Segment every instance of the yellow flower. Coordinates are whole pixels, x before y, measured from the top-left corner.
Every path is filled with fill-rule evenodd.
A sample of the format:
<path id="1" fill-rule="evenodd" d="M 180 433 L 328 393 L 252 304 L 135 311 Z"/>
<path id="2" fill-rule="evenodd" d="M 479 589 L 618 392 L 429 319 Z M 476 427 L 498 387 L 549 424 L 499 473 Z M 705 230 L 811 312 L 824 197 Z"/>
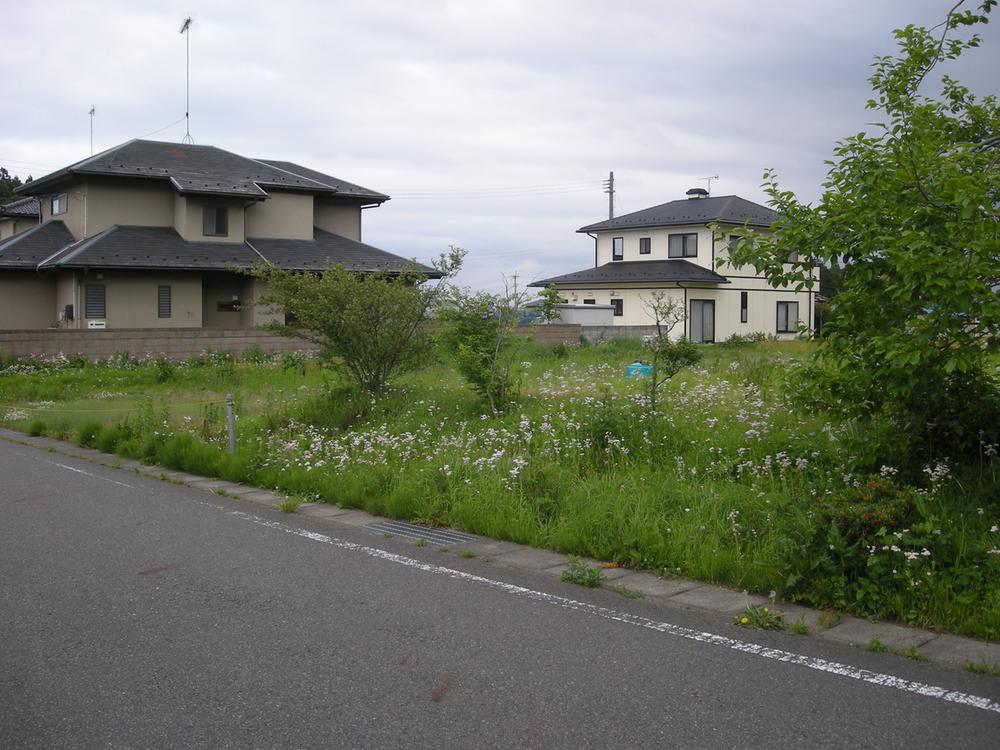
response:
<path id="1" fill-rule="evenodd" d="M 766 607 L 764 607 L 763 610 L 764 613 L 768 613 L 768 608 Z"/>
<path id="2" fill-rule="evenodd" d="M 740 623 L 743 624 L 748 624 L 749 620 L 749 618 L 744 616 L 740 619 Z"/>

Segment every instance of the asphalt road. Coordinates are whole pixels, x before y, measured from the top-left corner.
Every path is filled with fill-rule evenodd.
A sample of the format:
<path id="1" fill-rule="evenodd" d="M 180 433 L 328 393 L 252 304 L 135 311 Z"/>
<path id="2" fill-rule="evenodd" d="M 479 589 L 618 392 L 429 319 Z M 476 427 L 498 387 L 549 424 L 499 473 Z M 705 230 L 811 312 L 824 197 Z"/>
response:
<path id="1" fill-rule="evenodd" d="M 1000 744 L 1000 680 L 812 639 L 739 630 L 717 616 L 576 587 L 545 577 L 342 526 L 324 524 L 0 440 L 0 748 L 342 748 L 615 747 L 997 748 Z M 678 635 L 677 626 L 802 654 L 798 664 Z M 900 689 L 904 679 L 984 698 L 984 708 Z M 885 686 L 814 668 L 822 658 L 887 675 Z"/>

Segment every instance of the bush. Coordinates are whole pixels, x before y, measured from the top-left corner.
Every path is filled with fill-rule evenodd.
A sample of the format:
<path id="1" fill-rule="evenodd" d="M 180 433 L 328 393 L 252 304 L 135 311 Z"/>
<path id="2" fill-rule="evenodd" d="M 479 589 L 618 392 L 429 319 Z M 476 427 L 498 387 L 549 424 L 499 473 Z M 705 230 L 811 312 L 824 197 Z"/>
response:
<path id="1" fill-rule="evenodd" d="M 95 420 L 87 420 L 78 427 L 76 434 L 76 443 L 81 446 L 95 448 L 97 436 L 103 428 L 103 424 Z"/>

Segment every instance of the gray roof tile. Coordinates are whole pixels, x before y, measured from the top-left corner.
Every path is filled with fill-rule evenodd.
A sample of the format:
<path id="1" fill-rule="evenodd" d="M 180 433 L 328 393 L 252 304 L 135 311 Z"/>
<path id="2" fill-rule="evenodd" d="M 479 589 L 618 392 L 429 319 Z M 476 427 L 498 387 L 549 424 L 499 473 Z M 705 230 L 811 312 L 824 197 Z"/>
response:
<path id="1" fill-rule="evenodd" d="M 40 263 L 71 243 L 75 240 L 61 220 L 50 220 L 19 233 L 0 242 L 0 268 L 19 268 L 34 269 Z"/>
<path id="2" fill-rule="evenodd" d="M 778 214 L 771 209 L 736 196 L 720 196 L 698 199 L 680 199 L 582 227 L 577 232 L 590 232 L 607 230 L 667 226 L 706 224 L 715 221 L 741 225 L 748 221 L 753 226 L 768 227 L 778 218 Z"/>
<path id="3" fill-rule="evenodd" d="M 302 166 L 291 162 L 285 161 L 265 159 L 257 159 L 262 163 L 302 176 L 329 186 L 336 190 L 339 196 L 346 196 L 372 199 L 381 202 L 389 199 L 389 196 L 378 192 Z"/>
<path id="4" fill-rule="evenodd" d="M 39 200 L 34 197 L 25 197 L 0 206 L 0 216 L 17 217 L 38 217 L 40 210 Z"/>
<path id="5" fill-rule="evenodd" d="M 534 287 L 545 287 L 549 285 L 644 283 L 691 282 L 720 284 L 729 283 L 727 279 L 711 270 L 686 260 L 673 259 L 669 260 L 634 261 L 618 261 L 568 274 L 534 282 L 527 286 Z"/>
<path id="6" fill-rule="evenodd" d="M 330 265 L 341 265 L 348 270 L 375 271 L 385 270 L 392 272 L 400 271 L 414 262 L 374 247 L 315 227 L 313 240 L 304 240 L 249 238 L 249 243 L 270 262 L 279 267 L 292 270 L 322 270 Z M 440 278 L 441 274 L 429 267 L 417 264 L 423 274 L 431 278 Z"/>

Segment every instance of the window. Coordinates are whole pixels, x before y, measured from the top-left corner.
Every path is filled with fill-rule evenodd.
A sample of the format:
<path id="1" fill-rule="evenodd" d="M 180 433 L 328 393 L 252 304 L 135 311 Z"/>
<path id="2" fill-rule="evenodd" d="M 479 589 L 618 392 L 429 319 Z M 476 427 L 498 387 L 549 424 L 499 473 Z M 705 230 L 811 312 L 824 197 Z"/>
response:
<path id="1" fill-rule="evenodd" d="M 613 250 L 612 261 L 619 261 L 623 260 L 623 237 L 615 237 L 613 240 Z"/>
<path id="2" fill-rule="evenodd" d="M 670 234 L 668 240 L 668 257 L 672 258 L 693 257 L 697 256 L 697 233 L 687 233 L 685 234 Z"/>
<path id="3" fill-rule="evenodd" d="M 51 196 L 51 215 L 54 216 L 66 213 L 68 204 L 68 197 L 66 193 L 55 195 Z"/>
<path id="4" fill-rule="evenodd" d="M 100 319 L 106 317 L 106 287 L 103 285 L 86 285 L 84 302 L 85 312 L 85 317 L 91 319 Z"/>
<path id="5" fill-rule="evenodd" d="M 690 331 L 689 340 L 693 343 L 714 343 L 714 335 L 715 331 L 714 322 L 715 305 L 713 300 L 691 299 L 690 304 Z"/>
<path id="6" fill-rule="evenodd" d="M 610 298 L 610 305 L 614 308 L 613 313 L 614 317 L 619 317 L 623 316 L 623 299 Z"/>
<path id="7" fill-rule="evenodd" d="M 203 236 L 228 236 L 228 208 L 223 206 L 205 206 L 203 210 Z"/>
<path id="8" fill-rule="evenodd" d="M 238 300 L 231 301 L 217 302 L 217 312 L 240 312 L 240 304 Z"/>
<path id="9" fill-rule="evenodd" d="M 649 255 L 651 252 L 651 238 L 639 238 L 639 255 Z"/>
<path id="10" fill-rule="evenodd" d="M 588 298 L 590 299 L 585 299 L 583 300 L 583 304 L 588 305 L 592 305 L 596 304 L 596 300 L 592 298 Z"/>
<path id="11" fill-rule="evenodd" d="M 171 286 L 158 286 L 157 301 L 158 299 L 158 318 L 171 318 Z"/>
<path id="12" fill-rule="evenodd" d="M 798 302 L 783 302 L 779 301 L 777 304 L 777 327 L 776 329 L 778 333 L 793 333 L 797 331 L 798 315 Z"/>
<path id="13" fill-rule="evenodd" d="M 748 292 L 744 291 L 745 292 L 741 292 L 741 297 L 740 320 L 742 324 L 748 322 Z"/>

